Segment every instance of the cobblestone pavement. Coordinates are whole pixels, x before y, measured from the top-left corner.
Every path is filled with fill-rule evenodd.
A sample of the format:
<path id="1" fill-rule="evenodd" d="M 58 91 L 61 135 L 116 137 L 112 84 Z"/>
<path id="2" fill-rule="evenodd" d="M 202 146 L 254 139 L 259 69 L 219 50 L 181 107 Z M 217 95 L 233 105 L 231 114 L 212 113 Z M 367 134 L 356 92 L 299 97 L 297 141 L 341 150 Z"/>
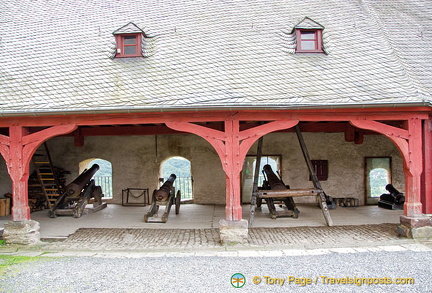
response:
<path id="1" fill-rule="evenodd" d="M 195 251 L 201 249 L 215 249 L 228 248 L 220 245 L 219 229 L 132 229 L 110 228 L 81 228 L 71 235 L 64 241 L 51 242 L 44 246 L 44 250 L 65 251 L 77 250 L 96 251 L 164 251 L 173 250 L 180 251 Z M 377 225 L 345 226 L 327 227 L 304 227 L 282 228 L 250 228 L 248 242 L 244 244 L 237 244 L 230 248 L 270 249 L 274 248 L 283 249 L 311 249 L 335 247 L 352 247 L 380 245 L 395 245 L 413 243 L 413 239 L 399 238 L 396 233 L 397 224 L 379 224 Z"/>

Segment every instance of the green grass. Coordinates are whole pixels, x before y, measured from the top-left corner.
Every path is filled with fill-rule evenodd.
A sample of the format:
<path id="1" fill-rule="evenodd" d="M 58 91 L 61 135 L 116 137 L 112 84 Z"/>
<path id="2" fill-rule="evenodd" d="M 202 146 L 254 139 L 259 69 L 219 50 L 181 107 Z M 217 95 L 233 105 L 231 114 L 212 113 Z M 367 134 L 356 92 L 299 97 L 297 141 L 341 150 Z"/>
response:
<path id="1" fill-rule="evenodd" d="M 25 256 L 5 255 L 0 255 L 0 278 L 4 273 L 5 275 L 6 271 L 12 268 L 16 265 L 24 263 L 33 262 L 41 260 L 41 257 L 36 256 L 36 257 Z"/>

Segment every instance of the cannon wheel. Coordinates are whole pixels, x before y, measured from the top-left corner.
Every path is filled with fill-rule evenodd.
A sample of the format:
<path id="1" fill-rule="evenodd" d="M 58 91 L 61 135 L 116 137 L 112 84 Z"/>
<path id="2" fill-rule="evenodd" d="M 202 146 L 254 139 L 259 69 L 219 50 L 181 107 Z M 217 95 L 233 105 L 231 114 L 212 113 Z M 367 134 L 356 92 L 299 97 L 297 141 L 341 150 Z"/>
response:
<path id="1" fill-rule="evenodd" d="M 179 214 L 180 206 L 181 197 L 181 193 L 180 190 L 178 190 L 176 195 L 175 202 L 175 213 L 178 214 Z"/>

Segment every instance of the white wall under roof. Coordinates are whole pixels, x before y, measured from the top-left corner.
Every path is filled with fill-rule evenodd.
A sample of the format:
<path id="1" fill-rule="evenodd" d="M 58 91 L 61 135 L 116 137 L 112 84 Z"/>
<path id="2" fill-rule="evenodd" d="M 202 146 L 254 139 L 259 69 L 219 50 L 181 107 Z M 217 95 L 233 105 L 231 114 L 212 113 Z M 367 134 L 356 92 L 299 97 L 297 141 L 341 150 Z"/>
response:
<path id="1" fill-rule="evenodd" d="M 149 188 L 151 192 L 158 187 L 159 168 L 163 160 L 171 156 L 182 156 L 191 161 L 191 170 L 194 181 L 193 189 L 195 202 L 201 204 L 225 204 L 225 177 L 220 160 L 212 146 L 203 139 L 194 135 L 158 135 L 156 141 L 155 136 L 116 136 L 86 137 L 84 147 L 74 147 L 73 137 L 57 137 L 48 141 L 49 146 L 54 165 L 61 167 L 72 172 L 66 179 L 69 184 L 79 173 L 79 162 L 89 158 L 98 157 L 112 162 L 113 178 L 113 202 L 121 203 L 121 191 L 125 188 L 132 187 Z M 345 142 L 343 133 L 303 133 L 309 151 L 311 159 L 329 160 L 329 179 L 321 183 L 327 194 L 336 197 L 354 197 L 360 199 L 360 204 L 364 203 L 365 186 L 364 181 L 364 156 L 392 156 L 393 185 L 398 189 L 404 192 L 404 181 L 402 160 L 396 147 L 384 136 L 374 135 L 365 136 L 364 143 L 360 145 Z M 312 184 L 309 180 L 308 172 L 295 133 L 272 133 L 264 137 L 263 154 L 282 155 L 282 172 L 284 182 L 294 188 L 311 188 Z M 0 159 L 0 196 L 7 192 L 11 192 L 11 184 L 3 159 Z M 252 154 L 256 152 L 255 144 L 248 153 Z"/>

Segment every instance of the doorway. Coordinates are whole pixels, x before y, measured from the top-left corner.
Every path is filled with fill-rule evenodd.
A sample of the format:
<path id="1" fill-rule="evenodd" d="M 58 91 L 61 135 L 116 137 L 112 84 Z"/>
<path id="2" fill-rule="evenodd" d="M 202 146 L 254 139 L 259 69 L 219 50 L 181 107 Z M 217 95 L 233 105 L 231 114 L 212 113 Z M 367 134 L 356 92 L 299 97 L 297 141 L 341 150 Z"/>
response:
<path id="1" fill-rule="evenodd" d="M 373 205 L 378 203 L 380 195 L 384 193 L 388 193 L 385 187 L 387 184 L 391 184 L 391 178 L 392 180 L 391 171 L 391 157 L 365 157 L 366 185 L 366 205 Z"/>
<path id="2" fill-rule="evenodd" d="M 251 156 L 246 156 L 243 167 L 242 172 L 242 203 L 250 203 L 253 187 L 253 181 L 255 173 L 256 157 L 255 155 Z M 281 169 L 281 155 L 261 155 L 260 171 L 264 165 L 269 164 L 275 172 L 280 171 Z M 258 178 L 258 186 L 262 186 L 264 180 L 264 176 L 261 171 Z"/>

